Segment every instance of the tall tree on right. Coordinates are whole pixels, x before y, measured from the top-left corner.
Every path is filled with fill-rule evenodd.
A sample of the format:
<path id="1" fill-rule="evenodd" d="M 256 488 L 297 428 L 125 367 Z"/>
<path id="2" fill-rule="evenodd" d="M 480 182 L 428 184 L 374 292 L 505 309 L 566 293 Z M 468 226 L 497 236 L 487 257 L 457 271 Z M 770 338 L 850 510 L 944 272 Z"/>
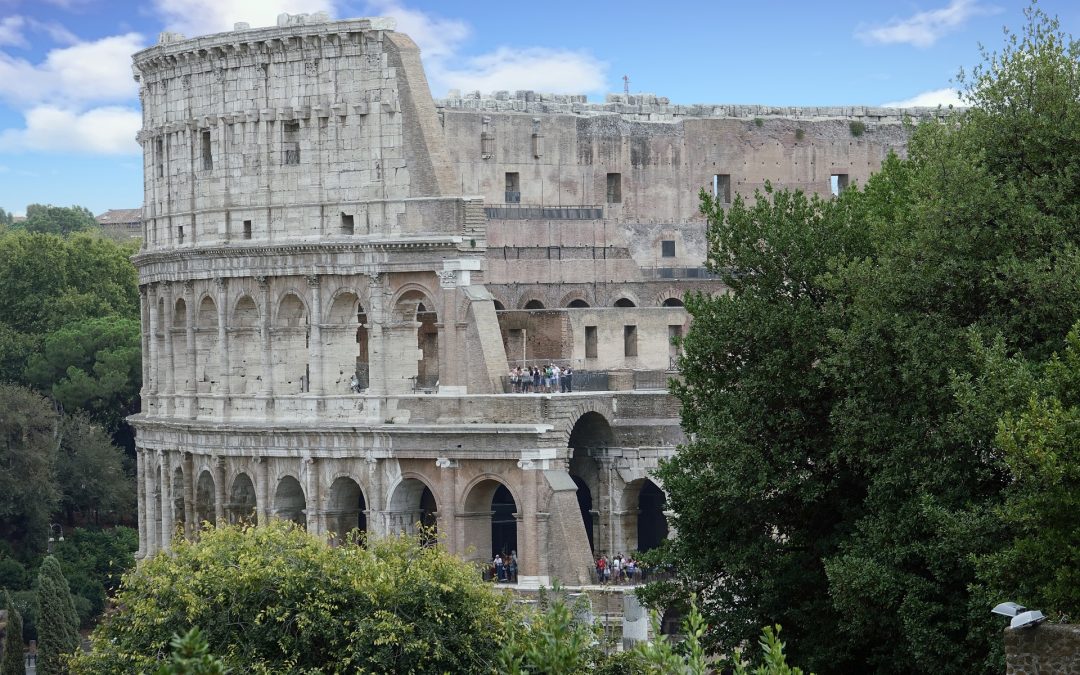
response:
<path id="1" fill-rule="evenodd" d="M 1011 541 L 1013 525 L 997 517 L 1011 478 L 997 434 L 997 420 L 1024 405 L 1028 391 L 1021 387 L 980 386 L 995 378 L 986 372 L 985 345 L 1037 362 L 1050 357 L 1080 312 L 1080 45 L 1042 12 L 1030 8 L 1026 28 L 962 80 L 969 108 L 913 130 L 907 159 L 891 158 L 861 190 L 848 190 L 829 206 L 784 193 L 764 194 L 752 208 L 736 203 L 726 213 L 706 195 L 703 208 L 711 223 L 709 263 L 732 287 L 731 297 L 690 299 L 686 306 L 696 319 L 684 343 L 683 384 L 675 386 L 691 441 L 660 473 L 681 534 L 667 554 L 681 570 L 675 592 L 696 591 L 711 626 L 709 638 L 723 652 L 752 637 L 760 625 L 783 623 L 794 658 L 821 672 L 1000 673 L 1000 632 L 976 586 L 976 561 Z"/>
<path id="2" fill-rule="evenodd" d="M 78 632 L 79 622 L 67 581 L 63 574 L 59 563 L 54 556 L 50 555 L 43 560 L 38 579 L 38 648 L 37 671 L 43 675 L 60 675 L 67 672 L 67 658 L 75 652 L 79 645 L 80 637 Z"/>

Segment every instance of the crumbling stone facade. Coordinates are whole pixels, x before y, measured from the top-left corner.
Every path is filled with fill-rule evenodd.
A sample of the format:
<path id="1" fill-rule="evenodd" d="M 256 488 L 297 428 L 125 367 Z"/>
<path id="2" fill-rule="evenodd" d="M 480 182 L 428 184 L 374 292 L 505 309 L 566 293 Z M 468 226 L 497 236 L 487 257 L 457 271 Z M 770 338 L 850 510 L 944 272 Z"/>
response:
<path id="1" fill-rule="evenodd" d="M 850 111 L 695 109 L 655 100 L 616 100 L 600 105 L 534 95 L 432 99 L 415 44 L 383 18 L 328 22 L 324 16 L 282 16 L 276 28 L 247 28 L 191 40 L 171 33 L 133 58 L 142 101 L 145 189 L 143 249 L 133 258 L 140 274 L 143 328 L 143 412 L 131 418 L 137 432 L 141 557 L 167 549 L 174 534 L 196 535 L 198 524 L 289 518 L 330 539 L 357 528 L 375 536 L 432 525 L 452 552 L 487 560 L 496 551 L 517 551 L 522 583 L 588 583 L 592 556 L 650 548 L 667 534 L 664 497 L 650 472 L 683 441 L 676 402 L 663 388 L 676 353 L 670 341 L 689 325 L 680 299 L 690 290 L 721 294 L 725 289 L 703 269 L 706 225 L 696 213 L 698 189 L 747 196 L 766 179 L 827 194 L 831 182 L 863 181 L 889 151 L 903 152 L 905 135 L 896 111 L 862 111 L 866 135 L 852 137 Z M 510 394 L 506 377 L 511 366 L 554 362 L 605 376 L 591 392 Z"/>

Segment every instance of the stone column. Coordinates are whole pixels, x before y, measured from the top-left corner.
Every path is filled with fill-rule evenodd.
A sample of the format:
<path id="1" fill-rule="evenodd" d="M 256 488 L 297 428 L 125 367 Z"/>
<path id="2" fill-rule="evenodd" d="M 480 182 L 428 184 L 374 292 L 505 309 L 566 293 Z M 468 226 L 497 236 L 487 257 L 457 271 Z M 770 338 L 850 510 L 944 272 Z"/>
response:
<path id="1" fill-rule="evenodd" d="M 169 465 L 169 455 L 163 450 L 158 450 L 161 486 L 161 535 L 162 549 L 168 551 L 171 547 L 171 540 L 175 533 L 174 528 L 172 494 Z"/>
<path id="2" fill-rule="evenodd" d="M 218 291 L 217 295 L 218 335 L 221 381 L 219 385 L 218 392 L 227 396 L 230 392 L 230 384 L 231 376 L 229 364 L 228 323 L 228 306 L 227 283 L 225 278 L 217 277 L 215 281 Z M 223 406 L 223 413 L 228 411 Z"/>
<path id="3" fill-rule="evenodd" d="M 137 489 L 138 521 L 139 545 L 136 555 L 136 559 L 141 559 L 147 556 L 147 517 L 145 483 L 145 462 L 144 457 L 145 451 L 138 447 L 136 451 L 137 465 Z"/>
<path id="4" fill-rule="evenodd" d="M 146 544 L 144 557 L 153 556 L 159 549 L 160 521 L 158 517 L 158 510 L 160 506 L 159 500 L 155 498 L 155 487 L 158 473 L 151 467 L 151 456 L 149 452 L 144 450 L 143 455 L 144 495 L 143 501 L 146 520 L 145 537 Z"/>
<path id="5" fill-rule="evenodd" d="M 264 396 L 273 397 L 273 371 L 271 359 L 272 355 L 271 348 L 271 317 L 272 313 L 269 284 L 265 276 L 255 276 L 259 289 L 259 294 L 261 307 L 260 328 L 262 375 L 262 383 L 261 392 Z M 265 512 L 270 513 L 269 507 Z"/>
<path id="6" fill-rule="evenodd" d="M 309 320 L 309 366 L 308 373 L 309 377 L 308 388 L 309 392 L 319 396 L 323 395 L 323 348 L 321 334 L 322 311 L 321 306 L 320 277 L 316 275 L 310 275 L 306 277 L 311 293 L 311 310 Z"/>
<path id="7" fill-rule="evenodd" d="M 224 459 L 221 457 L 214 457 L 212 461 L 215 487 L 215 523 L 220 526 L 226 523 L 225 512 L 225 505 L 226 495 Z"/>

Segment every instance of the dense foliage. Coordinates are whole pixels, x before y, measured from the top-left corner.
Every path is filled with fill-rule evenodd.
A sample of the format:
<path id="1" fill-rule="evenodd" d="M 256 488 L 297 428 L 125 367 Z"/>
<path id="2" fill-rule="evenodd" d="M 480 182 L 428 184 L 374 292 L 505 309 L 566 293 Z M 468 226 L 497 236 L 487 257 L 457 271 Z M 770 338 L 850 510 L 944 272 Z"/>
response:
<path id="1" fill-rule="evenodd" d="M 92 636 L 93 652 L 77 659 L 73 670 L 79 674 L 151 671 L 168 652 L 170 638 L 197 626 L 205 636 L 211 652 L 240 673 L 351 672 L 482 672 L 492 670 L 512 612 L 507 597 L 483 582 L 477 570 L 438 547 L 422 547 L 417 539 L 392 537 L 373 539 L 365 548 L 353 543 L 333 547 L 289 523 L 277 521 L 255 528 L 224 527 L 202 531 L 199 543 L 178 542 L 170 555 L 155 556 L 126 576 L 117 595 L 117 611 L 108 615 Z"/>
<path id="2" fill-rule="evenodd" d="M 706 639 L 723 652 L 752 638 L 759 625 L 784 624 L 796 659 L 824 672 L 1000 672 L 1000 625 L 987 612 L 993 601 L 1021 598 L 1017 564 L 1030 553 L 1072 541 L 1075 532 L 1054 505 L 1074 494 L 1067 442 L 1072 394 L 1029 401 L 1023 373 L 1048 360 L 1080 313 L 1080 45 L 1039 11 L 1029 11 L 1029 26 L 963 80 L 970 109 L 914 129 L 906 159 L 889 158 L 867 185 L 828 201 L 768 189 L 751 205 L 737 199 L 728 211 L 705 194 L 702 208 L 711 222 L 709 264 L 732 288 L 731 296 L 687 298 L 694 323 L 683 344 L 681 398 L 684 427 L 693 439 L 661 472 L 679 532 L 696 533 L 676 540 L 665 555 L 681 569 L 677 582 L 647 591 L 652 601 L 697 590 L 712 628 Z M 1032 599 L 1058 598 L 1060 611 L 1080 611 L 1062 591 L 1074 582 L 1075 564 L 1065 553 L 1054 556 Z M 1028 365 L 1006 369 L 1009 358 Z"/>
<path id="3" fill-rule="evenodd" d="M 78 631 L 79 622 L 69 588 L 58 561 L 52 556 L 47 556 L 42 564 L 39 574 L 37 591 L 38 609 L 38 647 L 37 672 L 43 675 L 63 675 L 67 673 L 67 661 L 79 646 L 80 637 Z"/>

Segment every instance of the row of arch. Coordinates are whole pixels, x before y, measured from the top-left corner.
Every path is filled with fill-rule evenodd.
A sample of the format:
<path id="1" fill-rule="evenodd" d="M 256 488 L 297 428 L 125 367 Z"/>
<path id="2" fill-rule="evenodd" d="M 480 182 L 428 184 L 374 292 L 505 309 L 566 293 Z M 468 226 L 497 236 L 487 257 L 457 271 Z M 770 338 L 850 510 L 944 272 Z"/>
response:
<path id="1" fill-rule="evenodd" d="M 523 301 L 518 309 L 527 310 L 541 310 L 548 309 L 542 300 L 535 298 L 531 298 Z M 664 298 L 658 305 L 662 307 L 683 307 L 684 303 L 681 298 L 674 296 Z M 588 308 L 593 307 L 585 299 L 575 298 L 563 304 L 563 308 Z M 638 306 L 633 299 L 626 297 L 620 297 L 614 301 L 612 306 L 618 308 L 633 308 Z M 496 311 L 503 311 L 507 309 L 504 303 L 495 298 L 494 303 Z"/>

